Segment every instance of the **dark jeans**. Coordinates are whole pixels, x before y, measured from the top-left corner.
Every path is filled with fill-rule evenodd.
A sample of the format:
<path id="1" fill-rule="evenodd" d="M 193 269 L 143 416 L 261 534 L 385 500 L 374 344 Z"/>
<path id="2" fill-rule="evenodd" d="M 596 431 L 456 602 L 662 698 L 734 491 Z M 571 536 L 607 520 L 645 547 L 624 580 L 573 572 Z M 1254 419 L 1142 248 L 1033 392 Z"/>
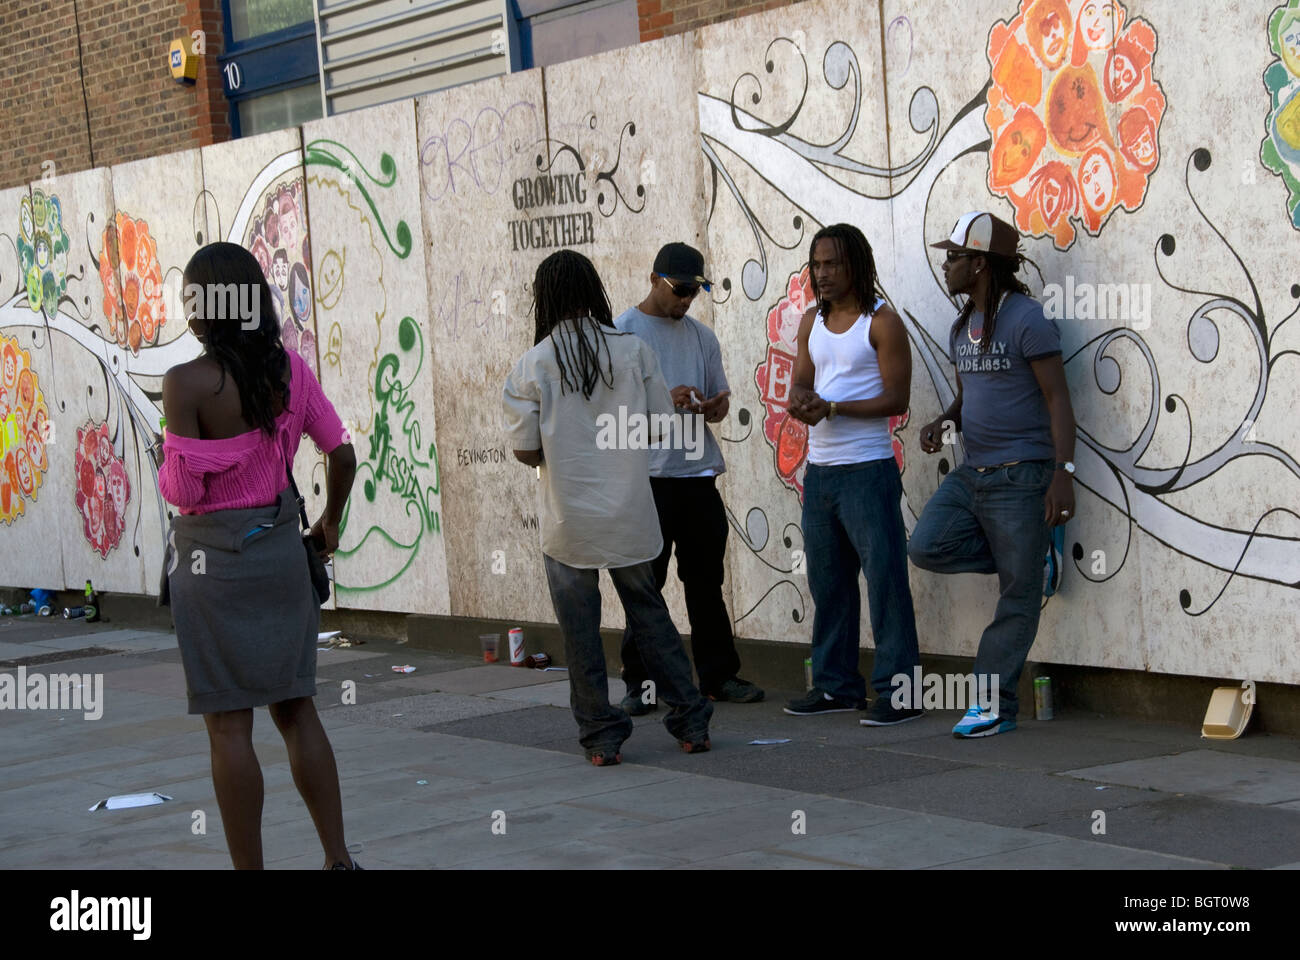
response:
<path id="1" fill-rule="evenodd" d="M 841 466 L 808 465 L 805 477 L 802 521 L 809 586 L 815 606 L 812 647 L 813 686 L 837 699 L 856 703 L 865 698 L 865 682 L 858 670 L 861 605 L 858 581 L 859 568 L 866 577 L 870 621 L 876 649 L 871 684 L 878 695 L 892 696 L 891 678 L 900 672 L 910 675 L 919 662 L 919 649 L 906 560 L 906 534 L 901 515 L 901 480 L 895 459 L 891 458 Z"/>
<path id="2" fill-rule="evenodd" d="M 717 694 L 723 682 L 735 677 L 740 667 L 730 620 L 723 600 L 724 558 L 729 529 L 724 506 L 713 477 L 689 478 L 650 478 L 664 543 L 663 551 L 652 563 L 656 587 L 661 591 L 666 583 L 669 559 L 676 544 L 677 574 L 683 585 L 690 628 L 692 655 L 703 695 Z M 623 678 L 631 694 L 641 689 L 647 673 L 630 626 L 625 631 L 622 646 Z"/>
<path id="3" fill-rule="evenodd" d="M 571 707 L 580 732 L 580 742 L 588 751 L 617 749 L 633 730 L 632 720 L 622 709 L 609 703 L 606 664 L 600 633 L 599 570 L 574 568 L 544 555 L 546 574 L 557 619 L 563 633 L 571 690 Z M 638 649 L 656 686 L 656 697 L 671 708 L 663 724 L 677 740 L 697 741 L 706 738 L 713 705 L 692 685 L 690 663 L 659 591 L 655 586 L 650 561 L 631 566 L 607 569 L 623 605 L 628 623 L 634 627 Z"/>
<path id="4" fill-rule="evenodd" d="M 1024 663 L 1035 638 L 1041 611 L 1044 575 L 1044 559 L 1051 529 L 1043 518 L 1045 494 L 1050 485 L 1054 469 L 1051 461 L 1027 461 L 983 473 L 963 464 L 948 475 L 924 509 L 909 545 L 909 557 L 920 568 L 940 573 L 997 573 L 1001 592 L 993 620 L 982 634 L 974 668 L 977 680 L 988 674 L 997 679 L 999 692 L 999 716 L 1014 720 L 1018 714 L 1017 685 Z"/>

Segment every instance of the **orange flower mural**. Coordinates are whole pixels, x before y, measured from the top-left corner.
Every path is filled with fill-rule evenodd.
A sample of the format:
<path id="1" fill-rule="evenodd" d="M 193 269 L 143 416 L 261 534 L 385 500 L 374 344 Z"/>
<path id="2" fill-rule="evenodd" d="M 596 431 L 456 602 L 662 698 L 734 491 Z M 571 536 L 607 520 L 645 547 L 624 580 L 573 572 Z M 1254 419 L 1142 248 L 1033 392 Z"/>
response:
<path id="1" fill-rule="evenodd" d="M 1068 249 L 1076 240 L 1076 223 L 1095 236 L 1115 209 L 1136 210 L 1144 200 L 1149 176 L 1159 163 L 1158 132 L 1167 101 L 1153 77 L 1156 33 L 1144 19 L 1129 20 L 1124 4 L 1107 0 L 1021 0 L 1018 15 L 1009 22 L 997 21 L 990 31 L 987 50 L 992 77 L 985 120 L 991 136 L 989 189 L 1014 204 L 1019 231 L 1032 236 L 1051 236 L 1057 249 Z"/>
<path id="2" fill-rule="evenodd" d="M 162 279 L 156 241 L 150 236 L 147 223 L 118 211 L 113 221 L 104 230 L 98 268 L 105 292 L 103 305 L 111 336 L 122 346 L 137 354 L 142 346 L 153 346 L 166 319 L 164 308 Z"/>
<path id="3" fill-rule="evenodd" d="M 20 348 L 18 340 L 0 335 L 0 523 L 9 524 L 25 513 L 25 500 L 35 501 L 48 465 L 45 447 L 50 431 L 47 408 L 35 373 L 31 367 L 31 352 Z"/>

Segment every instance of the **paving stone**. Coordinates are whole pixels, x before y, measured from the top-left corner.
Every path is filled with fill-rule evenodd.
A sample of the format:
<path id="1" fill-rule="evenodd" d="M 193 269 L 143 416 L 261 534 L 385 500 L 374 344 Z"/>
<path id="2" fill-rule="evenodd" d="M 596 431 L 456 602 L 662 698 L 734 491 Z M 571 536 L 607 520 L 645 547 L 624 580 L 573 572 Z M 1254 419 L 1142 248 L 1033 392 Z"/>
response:
<path id="1" fill-rule="evenodd" d="M 1300 800 L 1300 762 L 1236 755 L 1230 752 L 1202 749 L 1173 755 L 1113 763 L 1066 771 L 1069 776 L 1094 781 L 1120 784 L 1255 804 L 1277 804 Z"/>
<path id="2" fill-rule="evenodd" d="M 1109 844 L 1068 839 L 939 865 L 927 869 L 996 869 L 1103 870 L 1131 869 L 1152 870 L 1189 870 L 1226 869 L 1223 865 L 1205 861 L 1173 856 Z"/>

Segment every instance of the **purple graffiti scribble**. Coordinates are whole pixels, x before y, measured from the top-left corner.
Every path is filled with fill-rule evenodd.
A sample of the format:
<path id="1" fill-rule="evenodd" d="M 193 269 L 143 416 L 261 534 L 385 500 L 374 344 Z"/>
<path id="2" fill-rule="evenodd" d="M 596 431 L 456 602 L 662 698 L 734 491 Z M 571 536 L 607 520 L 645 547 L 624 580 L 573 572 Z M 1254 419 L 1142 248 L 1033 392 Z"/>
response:
<path id="1" fill-rule="evenodd" d="M 420 163 L 430 171 L 421 180 L 434 186 L 425 191 L 430 200 L 438 201 L 449 193 L 458 194 L 471 182 L 486 194 L 493 195 L 499 188 L 505 171 L 514 157 L 522 154 L 541 138 L 535 105 L 526 101 L 518 101 L 502 112 L 491 106 L 480 109 L 471 123 L 458 117 L 449 121 L 444 132 L 428 137 L 420 149 Z M 512 114 L 519 109 L 531 113 L 533 136 L 516 136 L 507 143 L 507 125 Z M 458 189 L 457 170 L 462 175 Z"/>
<path id="2" fill-rule="evenodd" d="M 907 39 L 906 62 L 899 76 L 905 76 L 909 72 L 912 57 L 914 38 L 913 28 L 908 17 L 904 15 L 899 15 L 892 20 L 887 28 L 887 41 L 893 34 L 896 27 L 905 27 L 907 32 Z"/>

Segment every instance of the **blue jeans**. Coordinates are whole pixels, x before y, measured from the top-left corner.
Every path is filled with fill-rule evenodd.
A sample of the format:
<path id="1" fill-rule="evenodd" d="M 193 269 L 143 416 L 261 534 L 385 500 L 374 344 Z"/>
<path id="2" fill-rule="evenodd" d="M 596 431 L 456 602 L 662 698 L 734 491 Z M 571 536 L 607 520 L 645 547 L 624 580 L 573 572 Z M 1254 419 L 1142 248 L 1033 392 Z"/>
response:
<path id="1" fill-rule="evenodd" d="M 571 690 L 571 707 L 580 732 L 580 742 L 588 753 L 616 749 L 632 734 L 632 720 L 622 709 L 609 703 L 606 664 L 600 633 L 601 596 L 599 590 L 599 570 L 574 568 L 544 555 L 546 574 L 556 616 L 563 633 Z M 607 570 L 623 605 L 631 634 L 655 688 L 656 698 L 671 707 L 663 722 L 671 735 L 680 740 L 698 741 L 707 737 L 713 706 L 693 685 L 691 664 L 656 583 L 651 562 Z"/>
<path id="2" fill-rule="evenodd" d="M 909 556 L 917 567 L 939 573 L 997 573 L 1001 592 L 993 620 L 983 632 L 973 668 L 982 685 L 985 674 L 995 678 L 999 688 L 999 716 L 1014 720 L 1018 714 L 1017 684 L 1039 624 L 1044 582 L 1044 561 L 1051 527 L 1043 520 L 1044 500 L 1055 470 L 1052 461 L 1027 461 L 982 473 L 964 464 L 950 473 L 925 507 L 909 544 Z"/>
<path id="3" fill-rule="evenodd" d="M 891 458 L 841 466 L 808 465 L 805 477 L 802 521 L 809 585 L 815 606 L 812 648 L 813 686 L 841 701 L 857 703 L 865 698 L 866 682 L 858 670 L 861 602 L 857 579 L 859 569 L 865 574 L 871 627 L 876 649 L 871 684 L 878 695 L 890 696 L 894 690 L 890 680 L 896 673 L 910 674 L 920 661 L 916 628 L 906 560 L 906 535 L 900 508 L 902 485 L 896 461 Z"/>

